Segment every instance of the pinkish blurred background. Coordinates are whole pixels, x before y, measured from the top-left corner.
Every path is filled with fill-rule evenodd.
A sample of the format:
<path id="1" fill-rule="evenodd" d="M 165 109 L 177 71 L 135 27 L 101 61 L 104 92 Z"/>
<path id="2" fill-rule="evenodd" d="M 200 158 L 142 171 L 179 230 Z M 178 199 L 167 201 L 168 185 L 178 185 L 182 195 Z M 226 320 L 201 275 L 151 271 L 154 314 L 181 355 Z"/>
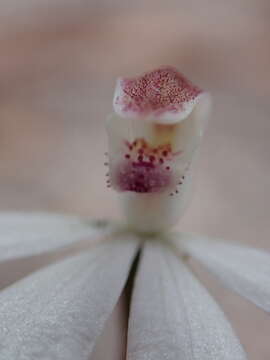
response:
<path id="1" fill-rule="evenodd" d="M 0 186 L 1 210 L 46 210 L 81 214 L 93 217 L 120 217 L 115 195 L 105 187 L 104 153 L 106 149 L 105 118 L 110 111 L 115 78 L 119 75 L 134 75 L 164 64 L 174 65 L 196 83 L 213 93 L 214 108 L 207 135 L 204 140 L 198 174 L 196 193 L 191 207 L 177 228 L 247 243 L 270 250 L 269 216 L 270 212 L 270 7 L 270 0 L 171 0 L 165 1 L 157 0 L 126 2 L 119 0 L 44 0 L 2 0 L 0 4 Z M 220 287 L 213 278 L 197 267 L 202 279 L 222 305 L 252 360 L 270 360 L 269 334 L 270 330 L 270 318 L 252 305 Z M 122 329 L 119 325 L 119 315 L 116 311 L 110 320 L 93 358 L 98 359 L 120 359 Z"/>

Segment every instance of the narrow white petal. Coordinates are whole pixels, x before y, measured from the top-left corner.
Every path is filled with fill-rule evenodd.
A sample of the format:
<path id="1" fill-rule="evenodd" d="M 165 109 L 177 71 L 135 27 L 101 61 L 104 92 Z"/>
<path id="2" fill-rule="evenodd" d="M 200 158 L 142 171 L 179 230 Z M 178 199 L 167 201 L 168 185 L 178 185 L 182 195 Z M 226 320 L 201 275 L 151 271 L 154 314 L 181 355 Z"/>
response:
<path id="1" fill-rule="evenodd" d="M 243 296 L 264 310 L 270 312 L 270 254 L 265 251 L 235 244 L 212 240 L 204 236 L 186 234 L 182 234 L 182 243 L 180 239 L 179 245 L 184 247 L 188 254 L 189 254 L 198 260 L 220 279 L 224 285 Z"/>
<path id="2" fill-rule="evenodd" d="M 242 360 L 246 358 L 242 348 L 219 307 L 186 267 L 169 249 L 156 244 L 149 244 L 144 249 L 136 281 L 131 307 L 131 316 L 129 324 L 128 345 L 128 360 L 174 360 L 178 359 L 185 360 Z"/>
<path id="3" fill-rule="evenodd" d="M 0 296 L 0 360 L 37 360 L 88 360 L 98 336 L 101 332 L 105 322 L 111 313 L 118 299 L 126 281 L 130 267 L 136 251 L 136 241 L 129 239 L 123 241 L 115 241 L 111 244 L 99 245 L 92 251 L 69 258 L 62 262 L 51 266 L 28 277 L 2 292 Z"/>
<path id="4" fill-rule="evenodd" d="M 6 213 L 0 213 L 0 261 L 28 256 L 35 255 L 50 251 L 66 246 L 83 239 L 90 239 L 95 237 L 102 231 L 94 227 L 91 223 L 77 217 L 57 214 L 41 213 L 26 213 L 8 212 Z"/>

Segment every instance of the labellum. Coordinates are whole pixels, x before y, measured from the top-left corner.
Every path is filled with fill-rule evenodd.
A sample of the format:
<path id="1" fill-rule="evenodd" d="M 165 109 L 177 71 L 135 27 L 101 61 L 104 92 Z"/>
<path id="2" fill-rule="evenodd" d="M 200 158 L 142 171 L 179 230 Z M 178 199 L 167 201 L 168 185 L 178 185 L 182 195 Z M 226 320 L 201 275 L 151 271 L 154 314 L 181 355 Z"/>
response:
<path id="1" fill-rule="evenodd" d="M 129 226 L 139 231 L 155 232 L 167 229 L 176 223 L 188 204 L 190 195 L 193 162 L 206 124 L 210 101 L 210 95 L 194 85 L 175 69 L 171 67 L 163 67 L 135 78 L 118 78 L 113 102 L 114 112 L 109 118 L 107 124 L 109 139 L 109 174 L 108 185 L 112 187 L 119 192 L 127 222 Z"/>

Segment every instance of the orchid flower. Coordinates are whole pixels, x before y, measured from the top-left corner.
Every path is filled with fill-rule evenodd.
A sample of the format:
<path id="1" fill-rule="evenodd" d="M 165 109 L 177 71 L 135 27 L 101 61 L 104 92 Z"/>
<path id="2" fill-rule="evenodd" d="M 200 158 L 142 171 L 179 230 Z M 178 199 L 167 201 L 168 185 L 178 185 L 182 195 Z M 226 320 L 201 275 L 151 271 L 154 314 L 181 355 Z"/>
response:
<path id="1" fill-rule="evenodd" d="M 172 229 L 185 210 L 189 202 L 191 191 L 192 170 L 206 123 L 210 102 L 209 94 L 194 85 L 173 68 L 163 67 L 136 78 L 119 79 L 116 86 L 114 101 L 114 111 L 107 121 L 109 143 L 107 185 L 118 192 L 125 219 L 122 224 L 85 219 L 73 216 L 39 213 L 1 213 L 0 218 L 0 262 L 11 262 L 19 259 L 38 258 L 43 254 L 50 254 L 52 259 L 50 264 L 3 289 L 0 293 L 0 360 L 84 360 L 89 359 L 97 341 L 124 288 L 131 270 L 135 270 L 129 313 L 126 358 L 130 360 L 241 360 L 246 359 L 245 352 L 223 312 L 192 272 L 189 262 L 190 256 L 200 262 L 227 287 L 243 296 L 266 311 L 270 312 L 270 255 L 263 251 L 199 235 L 176 232 Z"/>

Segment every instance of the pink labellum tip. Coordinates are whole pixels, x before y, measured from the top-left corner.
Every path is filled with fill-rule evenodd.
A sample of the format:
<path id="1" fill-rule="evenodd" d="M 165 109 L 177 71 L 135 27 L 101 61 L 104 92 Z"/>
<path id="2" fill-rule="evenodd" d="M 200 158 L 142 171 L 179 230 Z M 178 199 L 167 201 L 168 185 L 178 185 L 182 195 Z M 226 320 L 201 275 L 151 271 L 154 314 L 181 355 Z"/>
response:
<path id="1" fill-rule="evenodd" d="M 157 69 L 135 78 L 120 78 L 117 82 L 113 104 L 115 112 L 122 117 L 141 118 L 145 118 L 158 123 L 176 123 L 184 119 L 190 114 L 203 92 L 200 88 L 194 85 L 174 68 L 169 66 Z"/>

